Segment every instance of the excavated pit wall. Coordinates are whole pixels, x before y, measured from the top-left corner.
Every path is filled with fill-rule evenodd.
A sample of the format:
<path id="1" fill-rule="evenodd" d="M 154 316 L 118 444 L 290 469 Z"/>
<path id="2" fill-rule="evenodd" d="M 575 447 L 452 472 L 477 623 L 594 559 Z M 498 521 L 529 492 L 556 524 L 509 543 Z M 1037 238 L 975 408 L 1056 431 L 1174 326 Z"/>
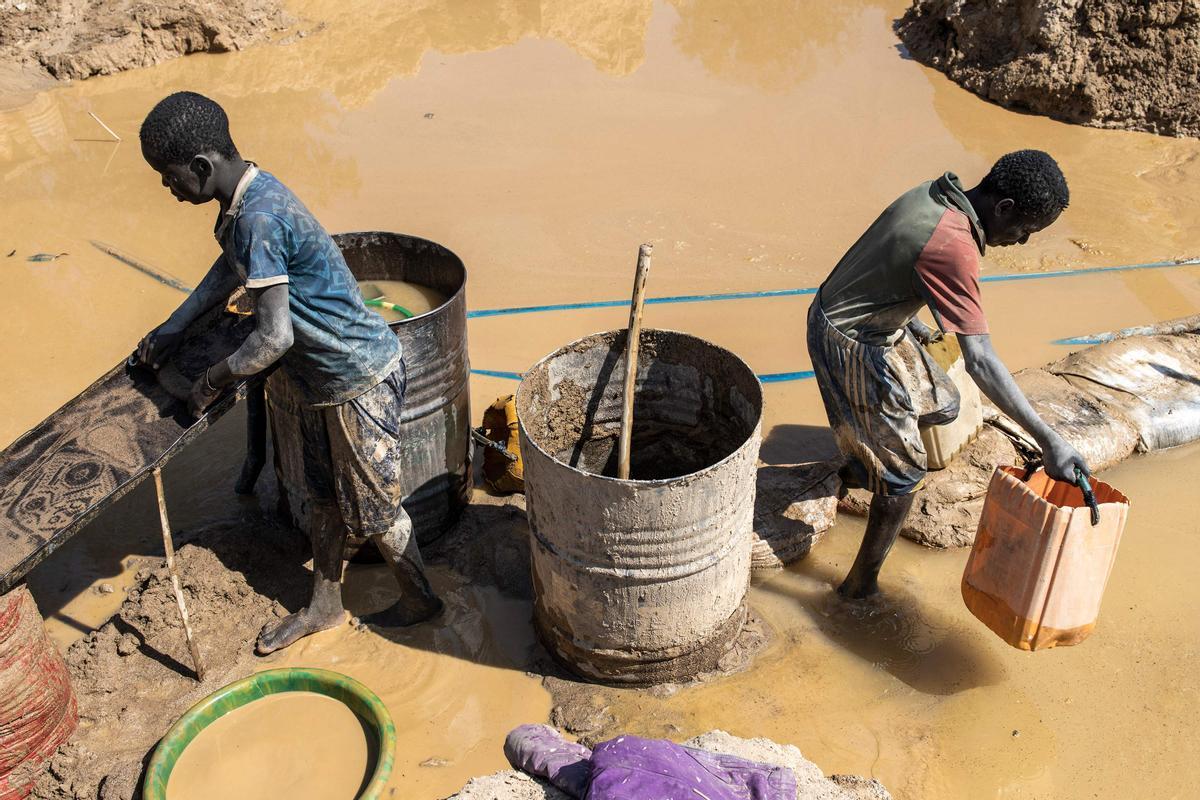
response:
<path id="1" fill-rule="evenodd" d="M 965 88 L 1005 107 L 1031 111 L 1063 121 L 1103 128 L 1121 128 L 1174 136 L 1200 136 L 1200 0 L 957 0 L 916 0 L 897 23 L 897 32 L 915 59 L 940 70 Z"/>

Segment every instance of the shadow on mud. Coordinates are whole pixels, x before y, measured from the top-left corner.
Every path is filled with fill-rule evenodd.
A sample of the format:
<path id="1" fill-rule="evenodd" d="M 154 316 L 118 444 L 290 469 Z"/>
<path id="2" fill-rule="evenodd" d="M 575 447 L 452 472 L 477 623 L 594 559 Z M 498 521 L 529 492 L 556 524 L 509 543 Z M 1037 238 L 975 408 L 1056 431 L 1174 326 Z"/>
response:
<path id="1" fill-rule="evenodd" d="M 761 461 L 771 465 L 784 465 L 829 460 L 840 456 L 831 430 L 826 426 L 819 426 L 795 424 L 781 424 L 773 427 L 762 443 L 759 457 Z"/>
<path id="2" fill-rule="evenodd" d="M 809 589 L 784 580 L 769 581 L 759 588 L 795 600 L 818 628 L 838 646 L 891 675 L 913 689 L 926 695 L 945 696 L 1000 683 L 1005 676 L 1002 665 L 972 642 L 959 623 L 913 596 L 893 589 L 874 599 L 863 601 L 845 601 L 834 591 L 843 576 L 829 565 L 803 562 L 792 570 L 811 579 L 817 588 Z"/>

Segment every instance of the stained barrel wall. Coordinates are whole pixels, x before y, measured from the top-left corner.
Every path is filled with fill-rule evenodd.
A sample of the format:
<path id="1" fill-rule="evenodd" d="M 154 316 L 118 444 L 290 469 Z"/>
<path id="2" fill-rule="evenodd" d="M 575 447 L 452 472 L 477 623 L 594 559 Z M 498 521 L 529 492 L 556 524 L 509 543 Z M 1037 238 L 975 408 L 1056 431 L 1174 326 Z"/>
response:
<path id="1" fill-rule="evenodd" d="M 560 349 L 528 371 L 516 395 L 531 533 L 536 628 L 548 651 L 582 677 L 609 683 L 648 684 L 685 679 L 714 668 L 742 626 L 749 575 L 756 464 L 760 441 L 762 393 L 755 375 L 736 355 L 690 335 L 667 331 L 643 330 L 635 396 L 631 480 L 615 479 L 615 453 L 621 418 L 625 332 L 598 333 Z"/>
<path id="2" fill-rule="evenodd" d="M 361 280 L 402 280 L 431 287 L 449 298 L 444 304 L 424 314 L 389 324 L 402 343 L 407 375 L 407 388 L 402 416 L 404 501 L 420 543 L 432 542 L 454 524 L 468 501 L 470 489 L 470 448 L 469 366 L 466 324 L 466 272 L 461 260 L 450 250 L 427 240 L 390 232 L 342 233 L 334 237 L 355 277 Z M 307 531 L 308 507 L 294 415 L 288 412 L 301 401 L 286 377 L 278 369 L 268 381 L 267 392 L 275 449 L 277 474 L 289 513 L 298 526 Z"/>

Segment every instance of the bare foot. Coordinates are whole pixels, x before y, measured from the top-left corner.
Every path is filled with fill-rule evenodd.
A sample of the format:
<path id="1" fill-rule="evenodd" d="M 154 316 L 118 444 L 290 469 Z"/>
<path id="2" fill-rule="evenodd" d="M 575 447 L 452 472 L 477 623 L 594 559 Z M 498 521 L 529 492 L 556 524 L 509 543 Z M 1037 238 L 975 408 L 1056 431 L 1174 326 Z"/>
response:
<path id="1" fill-rule="evenodd" d="M 308 635 L 336 627 L 346 620 L 346 613 L 340 609 L 335 612 L 321 613 L 315 612 L 306 607 L 276 622 L 265 625 L 259 635 L 256 646 L 256 652 L 260 655 L 265 655 L 288 646 Z"/>
<path id="2" fill-rule="evenodd" d="M 407 627 L 427 621 L 435 617 L 443 610 L 444 604 L 437 596 L 429 594 L 414 597 L 404 596 L 393 605 L 378 612 L 360 616 L 360 623 L 386 628 Z"/>

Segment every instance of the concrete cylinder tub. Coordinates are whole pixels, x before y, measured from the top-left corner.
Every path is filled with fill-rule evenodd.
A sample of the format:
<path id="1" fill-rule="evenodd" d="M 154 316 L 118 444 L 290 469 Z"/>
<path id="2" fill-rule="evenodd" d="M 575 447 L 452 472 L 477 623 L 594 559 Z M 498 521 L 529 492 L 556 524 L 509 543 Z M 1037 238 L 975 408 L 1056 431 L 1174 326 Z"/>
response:
<path id="1" fill-rule="evenodd" d="M 333 236 L 354 276 L 360 280 L 399 280 L 430 287 L 448 298 L 443 304 L 426 313 L 389 324 L 402 344 L 408 378 L 402 418 L 404 505 L 412 519 L 418 542 L 425 544 L 437 539 L 456 522 L 470 498 L 470 438 L 469 371 L 466 323 L 466 270 L 461 260 L 450 250 L 427 240 L 390 232 L 343 233 Z M 267 392 L 281 493 L 292 519 L 302 530 L 307 530 L 307 496 L 299 450 L 300 438 L 290 411 L 300 403 L 297 394 L 280 370 L 268 379 Z M 347 551 L 353 551 L 359 543 L 351 542 Z"/>
<path id="2" fill-rule="evenodd" d="M 696 337 L 672 331 L 642 331 L 635 394 L 630 480 L 615 477 L 623 392 L 625 331 L 595 334 L 566 346 L 528 370 L 516 394 L 531 535 L 536 628 L 543 643 L 560 662 L 582 677 L 606 683 L 642 685 L 682 680 L 714 668 L 742 627 L 749 576 L 756 465 L 761 437 L 762 390 L 756 376 L 738 356 Z"/>

